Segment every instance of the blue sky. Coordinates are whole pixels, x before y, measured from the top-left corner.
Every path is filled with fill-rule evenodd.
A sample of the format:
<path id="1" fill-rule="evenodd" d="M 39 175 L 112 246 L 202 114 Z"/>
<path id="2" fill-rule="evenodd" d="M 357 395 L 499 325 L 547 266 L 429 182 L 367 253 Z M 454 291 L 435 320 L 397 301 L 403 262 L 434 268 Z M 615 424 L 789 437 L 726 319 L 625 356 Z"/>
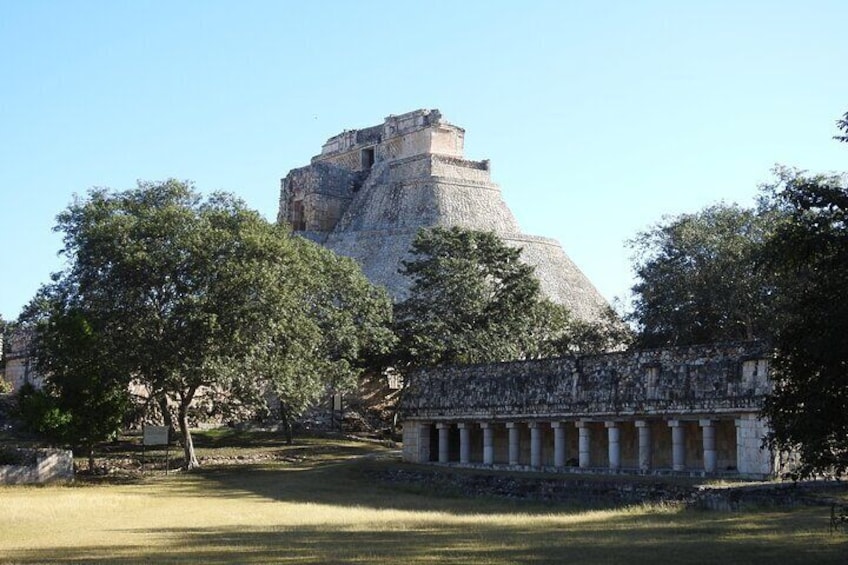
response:
<path id="1" fill-rule="evenodd" d="M 276 215 L 280 179 L 291 168 L 306 164 L 328 137 L 341 131 L 380 123 L 385 116 L 422 108 L 439 108 L 447 120 L 466 129 L 466 156 L 491 160 L 493 177 L 526 233 L 554 237 L 608 299 L 625 296 L 633 281 L 627 240 L 668 214 L 692 212 L 720 200 L 750 204 L 776 162 L 819 172 L 848 170 L 848 147 L 834 142 L 835 120 L 848 109 L 847 1 L 669 2 L 362 1 L 54 1 L 0 2 L 0 315 L 11 320 L 53 271 L 60 269 L 61 236 L 51 231 L 56 214 L 93 185 L 129 189 L 138 179 L 191 178 L 202 191 L 224 190 L 236 193 L 272 221 Z"/>

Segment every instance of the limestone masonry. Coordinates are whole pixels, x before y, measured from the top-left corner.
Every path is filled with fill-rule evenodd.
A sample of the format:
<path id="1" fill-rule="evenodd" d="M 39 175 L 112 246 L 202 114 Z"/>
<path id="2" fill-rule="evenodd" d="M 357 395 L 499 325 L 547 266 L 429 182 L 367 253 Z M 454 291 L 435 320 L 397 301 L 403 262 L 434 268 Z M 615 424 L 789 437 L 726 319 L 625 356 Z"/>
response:
<path id="1" fill-rule="evenodd" d="M 410 376 L 402 401 L 404 458 L 411 461 L 553 470 L 585 470 L 725 474 L 755 478 L 773 477 L 778 467 L 774 455 L 761 445 L 768 426 L 758 416 L 765 395 L 771 390 L 768 369 L 769 350 L 759 343 L 734 343 L 622 352 L 599 355 L 422 370 Z"/>
<path id="2" fill-rule="evenodd" d="M 464 130 L 443 120 L 438 110 L 417 110 L 403 115 L 387 117 L 383 124 L 358 130 L 347 130 L 329 139 L 310 165 L 293 170 L 282 180 L 278 221 L 290 223 L 296 232 L 315 241 L 340 254 L 356 259 L 371 282 L 385 286 L 395 299 L 404 299 L 409 282 L 397 272 L 418 230 L 423 227 L 454 226 L 493 231 L 510 245 L 523 248 L 522 259 L 535 267 L 543 292 L 553 300 L 570 308 L 579 319 L 594 320 L 607 308 L 607 303 L 587 278 L 568 257 L 556 240 L 523 234 L 502 196 L 499 186 L 491 182 L 489 161 L 471 161 L 463 157 Z"/>

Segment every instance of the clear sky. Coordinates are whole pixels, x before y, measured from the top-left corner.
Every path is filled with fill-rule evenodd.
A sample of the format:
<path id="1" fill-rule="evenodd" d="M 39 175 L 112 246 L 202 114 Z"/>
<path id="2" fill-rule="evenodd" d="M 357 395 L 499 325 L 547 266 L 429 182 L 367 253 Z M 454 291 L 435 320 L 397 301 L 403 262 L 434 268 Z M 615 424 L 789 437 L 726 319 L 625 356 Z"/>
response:
<path id="1" fill-rule="evenodd" d="M 625 296 L 633 282 L 627 240 L 668 214 L 692 212 L 720 200 L 749 205 L 776 162 L 821 172 L 848 170 L 848 147 L 833 141 L 836 119 L 848 109 L 848 1 L 828 1 L 495 1 L 155 1 L 22 1 L 0 0 L 0 316 L 12 320 L 52 272 L 60 269 L 61 235 L 51 232 L 56 214 L 91 187 L 131 188 L 137 180 L 192 179 L 201 191 L 226 190 L 237 194 L 272 221 L 276 216 L 280 178 L 318 153 L 324 140 L 342 130 L 380 124 L 385 116 L 423 108 L 439 108 L 447 120 L 466 129 L 466 156 L 492 160 L 492 175 L 526 233 L 554 237 L 608 299 Z"/>

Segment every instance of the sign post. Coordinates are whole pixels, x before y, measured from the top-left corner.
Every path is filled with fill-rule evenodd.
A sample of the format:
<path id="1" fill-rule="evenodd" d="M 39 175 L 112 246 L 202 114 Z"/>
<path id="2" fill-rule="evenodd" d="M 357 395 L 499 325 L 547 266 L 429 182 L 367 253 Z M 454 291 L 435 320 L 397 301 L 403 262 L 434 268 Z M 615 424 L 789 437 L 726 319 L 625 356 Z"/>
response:
<path id="1" fill-rule="evenodd" d="M 169 466 L 169 440 L 168 436 L 169 430 L 169 426 L 143 426 L 143 459 L 146 459 L 146 450 L 147 446 L 159 446 L 164 445 L 166 452 L 166 475 L 168 474 Z"/>
<path id="2" fill-rule="evenodd" d="M 343 397 L 342 393 L 334 393 L 333 396 L 333 404 L 332 419 L 335 420 L 338 413 L 339 430 L 343 432 L 343 420 L 344 416 L 343 411 Z"/>

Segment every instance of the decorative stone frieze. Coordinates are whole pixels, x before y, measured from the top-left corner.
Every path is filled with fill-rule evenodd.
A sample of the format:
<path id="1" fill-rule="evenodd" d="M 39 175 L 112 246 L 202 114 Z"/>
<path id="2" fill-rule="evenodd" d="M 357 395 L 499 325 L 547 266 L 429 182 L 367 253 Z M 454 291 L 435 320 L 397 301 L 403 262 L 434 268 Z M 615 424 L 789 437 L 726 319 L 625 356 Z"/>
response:
<path id="1" fill-rule="evenodd" d="M 603 419 L 622 415 L 690 415 L 706 417 L 713 414 L 757 413 L 770 385 L 766 370 L 743 382 L 742 367 L 749 360 L 759 360 L 764 368 L 770 353 L 762 343 L 742 342 L 610 353 L 599 355 L 429 369 L 421 370 L 409 376 L 401 408 L 404 418 L 447 417 L 506 419 L 518 418 L 531 419 L 555 417 Z"/>

